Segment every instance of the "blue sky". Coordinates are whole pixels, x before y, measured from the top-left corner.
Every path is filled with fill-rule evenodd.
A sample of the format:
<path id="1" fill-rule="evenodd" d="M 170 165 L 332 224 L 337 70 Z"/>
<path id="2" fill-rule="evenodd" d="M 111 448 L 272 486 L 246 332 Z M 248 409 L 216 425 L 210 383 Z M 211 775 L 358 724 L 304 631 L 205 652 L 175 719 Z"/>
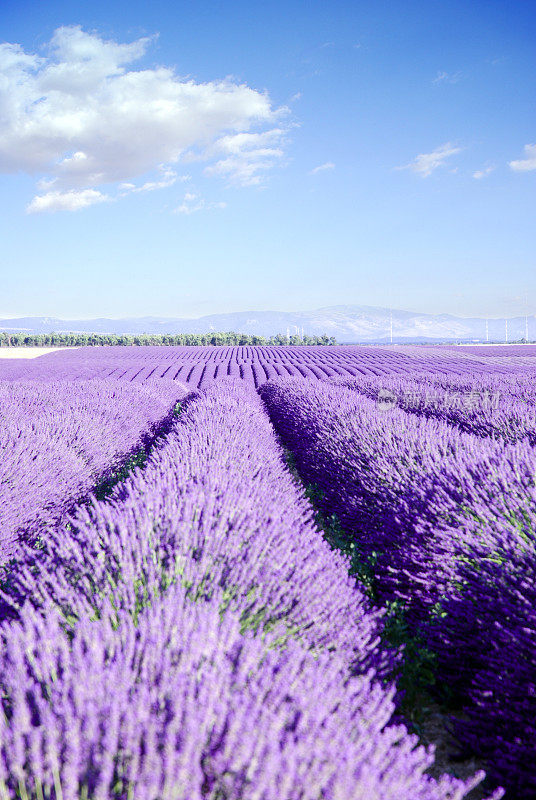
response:
<path id="1" fill-rule="evenodd" d="M 63 317 L 190 316 L 237 310 L 305 310 L 340 304 L 388 306 L 433 313 L 496 316 L 536 313 L 535 209 L 536 205 L 536 5 L 531 2 L 270 2 L 38 2 L 3 0 L 0 18 L 0 279 L 0 316 L 42 315 Z"/>

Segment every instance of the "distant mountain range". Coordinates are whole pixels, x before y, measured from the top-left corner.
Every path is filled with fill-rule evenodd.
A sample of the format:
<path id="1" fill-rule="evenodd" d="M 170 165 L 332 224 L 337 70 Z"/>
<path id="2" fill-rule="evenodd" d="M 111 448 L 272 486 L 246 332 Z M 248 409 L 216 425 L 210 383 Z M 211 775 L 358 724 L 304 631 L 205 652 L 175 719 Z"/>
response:
<path id="1" fill-rule="evenodd" d="M 506 341 L 505 319 L 488 319 L 487 327 L 485 318 L 465 318 L 446 314 L 434 315 L 366 306 L 342 305 L 323 308 L 309 312 L 242 312 L 210 315 L 194 319 L 148 317 L 121 319 L 64 320 L 46 317 L 30 317 L 0 320 L 0 330 L 10 332 L 46 333 L 75 332 L 124 334 L 155 334 L 208 333 L 216 331 L 230 331 L 267 336 L 281 333 L 334 336 L 340 343 L 387 343 L 391 341 L 391 324 L 393 343 L 447 341 Z M 536 315 L 508 319 L 508 341 L 524 339 L 527 322 L 529 340 L 536 340 Z"/>

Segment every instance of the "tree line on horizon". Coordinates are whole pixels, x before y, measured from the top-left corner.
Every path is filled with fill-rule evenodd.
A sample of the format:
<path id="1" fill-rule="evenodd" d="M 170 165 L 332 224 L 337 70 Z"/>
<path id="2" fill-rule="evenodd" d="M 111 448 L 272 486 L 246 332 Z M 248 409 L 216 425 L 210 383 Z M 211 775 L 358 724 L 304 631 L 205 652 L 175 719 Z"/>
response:
<path id="1" fill-rule="evenodd" d="M 278 334 L 270 337 L 232 332 L 216 332 L 204 334 L 141 334 L 137 335 L 119 334 L 71 333 L 32 334 L 0 332 L 0 345 L 9 347 L 26 346 L 44 347 L 51 346 L 71 347 L 92 346 L 190 346 L 225 345 L 230 346 L 251 345 L 332 346 L 337 344 L 335 337 L 321 336 L 303 336 Z"/>

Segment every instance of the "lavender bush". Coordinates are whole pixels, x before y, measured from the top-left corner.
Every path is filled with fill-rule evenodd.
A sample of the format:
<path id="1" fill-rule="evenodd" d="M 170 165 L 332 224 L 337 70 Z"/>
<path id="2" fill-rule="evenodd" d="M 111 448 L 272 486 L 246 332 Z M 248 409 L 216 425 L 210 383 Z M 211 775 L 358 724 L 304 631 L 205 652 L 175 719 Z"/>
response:
<path id="1" fill-rule="evenodd" d="M 484 537 L 489 553 L 506 545 L 522 547 L 526 537 L 534 536 L 536 488 L 533 479 L 536 469 L 536 452 L 526 444 L 511 446 L 465 434 L 450 425 L 394 409 L 388 414 L 379 413 L 375 402 L 340 385 L 293 380 L 266 383 L 260 391 L 276 428 L 292 452 L 303 479 L 321 489 L 320 503 L 325 514 L 336 514 L 345 529 L 351 533 L 364 558 L 374 558 L 377 593 L 386 601 L 398 597 L 416 614 L 434 607 L 450 585 L 459 583 L 458 564 L 475 542 Z"/>
<path id="2" fill-rule="evenodd" d="M 484 376 L 461 377 L 430 375 L 414 375 L 378 377 L 364 377 L 360 379 L 340 378 L 334 382 L 358 391 L 376 401 L 379 410 L 389 411 L 393 407 L 452 424 L 461 430 L 479 436 L 501 439 L 509 443 L 526 441 L 532 445 L 536 445 L 536 389 L 533 375 L 529 373 L 498 375 L 491 373 Z"/>
<path id="3" fill-rule="evenodd" d="M 71 507 L 98 484 L 110 478 L 126 459 L 151 441 L 169 422 L 173 407 L 184 392 L 179 385 L 163 382 L 147 383 L 141 386 L 110 381 L 28 381 L 10 382 L 0 381 L 0 557 L 0 563 L 5 562 L 16 550 L 19 537 L 34 538 L 44 527 L 62 519 Z"/>

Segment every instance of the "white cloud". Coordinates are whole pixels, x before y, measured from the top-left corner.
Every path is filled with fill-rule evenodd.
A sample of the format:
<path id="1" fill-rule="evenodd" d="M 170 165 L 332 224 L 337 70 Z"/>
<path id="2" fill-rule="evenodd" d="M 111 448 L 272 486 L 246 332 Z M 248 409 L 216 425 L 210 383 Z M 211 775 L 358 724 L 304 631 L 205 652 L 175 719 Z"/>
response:
<path id="1" fill-rule="evenodd" d="M 177 181 L 182 182 L 186 182 L 191 179 L 191 175 L 184 175 L 178 176 L 176 172 L 160 164 L 159 170 L 161 175 L 159 180 L 146 182 L 139 186 L 130 182 L 122 183 L 119 188 L 121 196 L 132 193 L 148 192 L 166 188 L 173 186 Z"/>
<path id="2" fill-rule="evenodd" d="M 495 170 L 495 166 L 491 165 L 483 168 L 483 169 L 475 171 L 473 174 L 473 178 L 480 180 L 486 177 Z"/>
<path id="3" fill-rule="evenodd" d="M 316 167 L 309 172 L 309 174 L 313 175 L 323 171 L 326 171 L 331 170 L 335 168 L 335 164 L 332 162 L 327 162 L 325 163 L 320 165 Z"/>
<path id="4" fill-rule="evenodd" d="M 428 177 L 439 167 L 443 165 L 446 159 L 460 152 L 462 148 L 456 147 L 450 143 L 446 143 L 430 153 L 424 154 L 420 154 L 410 163 L 396 169 L 409 169 L 423 177 Z"/>
<path id="5" fill-rule="evenodd" d="M 64 192 L 56 191 L 49 192 L 43 195 L 36 195 L 29 204 L 26 209 L 27 213 L 34 213 L 64 211 L 77 211 L 95 204 L 110 201 L 112 198 L 94 189 L 85 189 L 78 191 L 68 191 Z"/>
<path id="6" fill-rule="evenodd" d="M 249 133 L 227 134 L 216 140 L 210 150 L 211 155 L 224 155 L 216 163 L 205 168 L 205 174 L 226 176 L 231 183 L 243 186 L 263 185 L 267 171 L 273 168 L 274 164 L 284 156 L 283 146 L 285 131 L 281 128 L 275 128 L 261 133 Z"/>
<path id="7" fill-rule="evenodd" d="M 247 137 L 258 137 L 282 141 L 281 119 L 288 109 L 274 109 L 267 94 L 228 80 L 201 83 L 179 78 L 170 68 L 128 69 L 129 65 L 145 53 L 153 38 L 143 38 L 129 44 L 107 41 L 76 26 L 57 28 L 49 44 L 46 57 L 28 54 L 17 44 L 0 44 L 0 172 L 24 172 L 41 177 L 41 184 L 57 195 L 76 193 L 109 184 L 129 183 L 163 165 L 169 170 L 189 153 L 196 152 L 199 159 L 211 160 L 218 156 L 217 144 L 234 140 L 232 162 L 226 165 L 224 159 L 214 165 L 214 174 L 224 174 L 246 185 L 257 182 L 252 177 L 269 169 L 279 156 L 280 147 L 269 147 L 265 153 Z M 148 191 L 170 184 L 158 175 L 156 180 L 148 180 L 139 190 Z M 258 133 L 249 132 L 260 127 L 269 129 Z"/>
<path id="8" fill-rule="evenodd" d="M 448 83 L 452 84 L 456 83 L 460 80 L 462 75 L 461 72 L 452 73 L 448 73 L 444 71 L 438 71 L 436 76 L 432 82 L 436 84 L 443 83 Z"/>
<path id="9" fill-rule="evenodd" d="M 194 192 L 185 194 L 181 205 L 174 209 L 175 213 L 188 215 L 202 210 L 221 209 L 226 207 L 226 202 L 219 202 L 207 201 Z"/>
<path id="10" fill-rule="evenodd" d="M 524 146 L 525 158 L 523 159 L 509 162 L 509 166 L 515 171 L 531 171 L 536 169 L 536 144 L 528 144 Z"/>

